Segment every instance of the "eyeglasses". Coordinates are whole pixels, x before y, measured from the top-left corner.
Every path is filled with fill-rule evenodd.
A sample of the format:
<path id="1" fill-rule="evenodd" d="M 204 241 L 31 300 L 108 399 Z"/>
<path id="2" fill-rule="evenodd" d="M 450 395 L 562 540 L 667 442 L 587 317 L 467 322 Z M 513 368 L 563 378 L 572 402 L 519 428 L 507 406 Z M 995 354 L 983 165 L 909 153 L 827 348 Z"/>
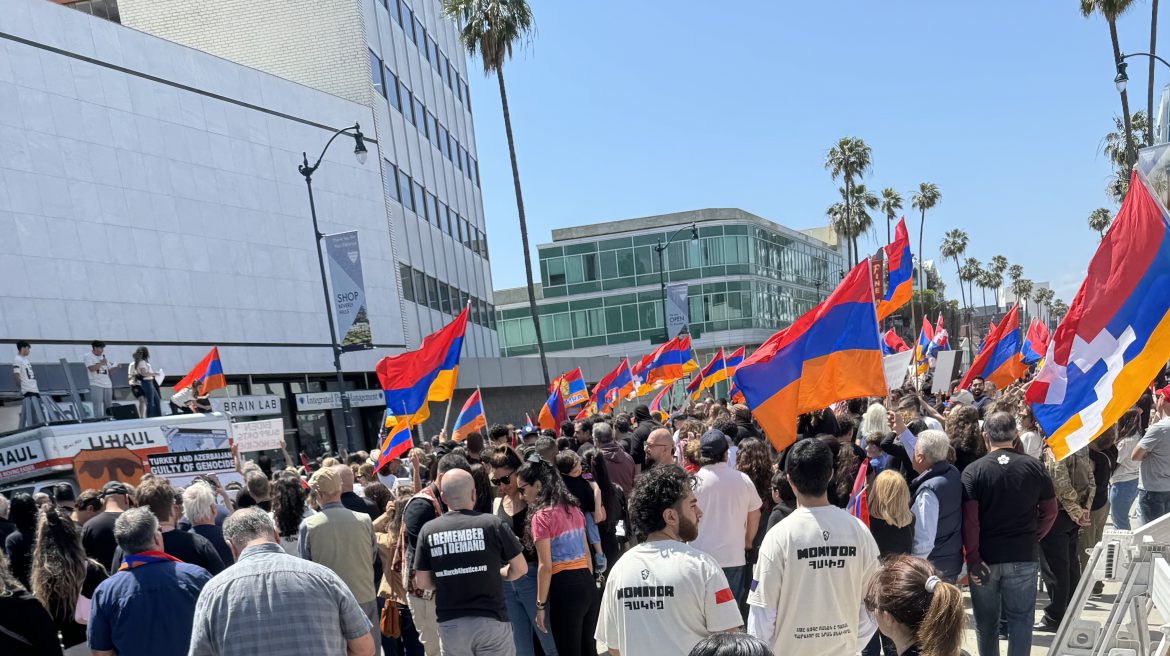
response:
<path id="1" fill-rule="evenodd" d="M 504 485 L 508 484 L 511 480 L 512 474 L 508 474 L 504 476 L 499 478 L 490 478 L 492 484 L 497 486 Z"/>

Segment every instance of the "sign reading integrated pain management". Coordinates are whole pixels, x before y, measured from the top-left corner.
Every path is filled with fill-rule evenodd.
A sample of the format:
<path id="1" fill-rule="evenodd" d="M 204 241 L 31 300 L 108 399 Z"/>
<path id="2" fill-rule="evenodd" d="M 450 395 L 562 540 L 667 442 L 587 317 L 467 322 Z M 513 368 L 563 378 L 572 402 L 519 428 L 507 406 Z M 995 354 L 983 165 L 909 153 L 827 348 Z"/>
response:
<path id="1" fill-rule="evenodd" d="M 297 394 L 295 398 L 297 410 L 301 412 L 318 410 L 337 409 L 341 407 L 341 402 L 339 394 L 335 392 Z M 386 402 L 384 392 L 380 390 L 355 390 L 347 392 L 352 407 L 373 407 L 384 406 Z"/>
<path id="2" fill-rule="evenodd" d="M 351 231 L 325 236 L 325 246 L 329 264 L 334 318 L 342 351 L 348 351 L 372 348 L 372 335 L 368 316 L 357 231 Z"/>

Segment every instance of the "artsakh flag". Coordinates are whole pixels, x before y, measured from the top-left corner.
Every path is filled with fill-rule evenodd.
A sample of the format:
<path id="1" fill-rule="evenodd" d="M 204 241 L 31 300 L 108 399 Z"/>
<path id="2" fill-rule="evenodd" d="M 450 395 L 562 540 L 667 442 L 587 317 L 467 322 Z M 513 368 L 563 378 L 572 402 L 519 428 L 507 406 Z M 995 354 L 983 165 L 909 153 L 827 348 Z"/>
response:
<path id="1" fill-rule="evenodd" d="M 205 395 L 217 389 L 226 388 L 226 382 L 217 347 L 213 347 L 209 353 L 181 380 L 173 386 L 173 390 L 177 392 L 193 384 L 199 384 L 197 392 L 200 396 Z"/>
<path id="2" fill-rule="evenodd" d="M 456 419 L 452 436 L 453 441 L 463 441 L 470 433 L 486 428 L 486 418 L 484 412 L 479 389 L 477 388 L 466 401 Z"/>
<path id="3" fill-rule="evenodd" d="M 1170 228 L 1164 210 L 1149 190 L 1145 179 L 1135 167 L 1128 192 L 1117 215 L 1088 266 L 1087 276 L 1048 345 L 1044 364 L 1026 395 L 1057 459 L 1083 448 L 1116 422 L 1133 405 L 1170 358 Z"/>
<path id="4" fill-rule="evenodd" d="M 894 241 L 884 247 L 887 273 L 887 280 L 884 297 L 877 301 L 877 314 L 879 321 L 883 320 L 911 299 L 912 294 L 913 260 L 910 248 L 910 242 L 904 218 L 901 218 L 895 228 Z"/>
<path id="5" fill-rule="evenodd" d="M 740 365 L 733 377 L 733 381 L 745 397 L 748 406 L 778 452 L 795 442 L 797 419 L 800 414 L 826 408 L 836 401 L 867 396 L 883 396 L 888 393 L 883 367 L 871 276 L 870 262 L 867 258 L 852 269 L 827 299 L 799 318 L 789 327 L 773 335 Z"/>
<path id="6" fill-rule="evenodd" d="M 934 331 L 931 348 L 929 355 L 933 357 L 940 351 L 950 350 L 949 336 L 944 325 L 944 318 L 940 311 Z"/>
<path id="7" fill-rule="evenodd" d="M 1037 318 L 1033 318 L 1026 333 L 1024 342 L 1021 350 L 1024 363 L 1028 365 L 1036 364 L 1041 361 L 1046 352 L 1050 337 L 1047 327 Z"/>
<path id="8" fill-rule="evenodd" d="M 1018 302 L 1008 313 L 986 340 L 959 385 L 959 389 L 967 389 L 974 378 L 981 377 L 1002 389 L 1019 379 L 1027 370 L 1027 366 L 1023 364 L 1020 350 L 1021 346 L 1019 333 Z"/>
<path id="9" fill-rule="evenodd" d="M 923 316 L 923 322 L 919 337 L 915 348 L 914 361 L 917 366 L 917 371 L 919 375 L 925 373 L 929 367 L 929 358 L 933 343 L 934 334 L 933 327 L 927 318 Z"/>

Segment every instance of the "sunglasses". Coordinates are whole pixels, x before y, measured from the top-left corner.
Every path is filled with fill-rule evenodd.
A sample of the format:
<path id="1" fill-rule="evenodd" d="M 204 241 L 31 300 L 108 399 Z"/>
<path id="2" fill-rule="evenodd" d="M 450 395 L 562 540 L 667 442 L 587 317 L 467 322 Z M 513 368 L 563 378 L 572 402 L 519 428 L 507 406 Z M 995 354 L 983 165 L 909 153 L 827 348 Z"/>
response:
<path id="1" fill-rule="evenodd" d="M 511 480 L 512 474 L 509 474 L 499 478 L 491 478 L 490 480 L 492 484 L 497 486 L 504 485 L 508 484 Z"/>

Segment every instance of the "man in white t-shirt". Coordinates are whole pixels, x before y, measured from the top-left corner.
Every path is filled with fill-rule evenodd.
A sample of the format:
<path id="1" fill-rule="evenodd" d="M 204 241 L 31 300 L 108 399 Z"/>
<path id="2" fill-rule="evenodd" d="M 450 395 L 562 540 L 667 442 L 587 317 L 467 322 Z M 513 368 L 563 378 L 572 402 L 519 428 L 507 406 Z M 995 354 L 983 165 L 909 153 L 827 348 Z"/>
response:
<path id="1" fill-rule="evenodd" d="M 732 468 L 727 461 L 730 441 L 724 433 L 713 429 L 706 432 L 700 439 L 701 470 L 695 474 L 695 492 L 700 510 L 707 519 L 700 527 L 698 536 L 690 545 L 712 556 L 720 565 L 738 602 L 746 595 L 746 584 L 750 574 L 746 565 L 745 549 L 751 544 L 759 525 L 762 502 L 753 484 L 747 475 Z"/>
<path id="2" fill-rule="evenodd" d="M 879 568 L 877 545 L 866 526 L 847 512 L 829 504 L 826 493 L 833 469 L 833 456 L 828 446 L 818 439 L 803 439 L 790 446 L 785 465 L 788 481 L 797 496 L 797 509 L 768 532 L 761 546 L 748 599 L 749 606 L 748 632 L 770 644 L 776 654 L 816 654 L 820 656 L 854 656 L 870 639 L 877 627 L 861 604 L 867 584 Z"/>
<path id="3" fill-rule="evenodd" d="M 610 572 L 603 595 L 595 636 L 613 655 L 630 656 L 645 654 L 687 654 L 697 644 L 711 634 L 736 629 L 742 625 L 742 618 L 723 572 L 714 558 L 686 544 L 697 536 L 702 515 L 691 487 L 692 478 L 676 465 L 661 465 L 645 471 L 637 480 L 629 502 L 631 523 L 641 543 L 626 552 Z"/>
<path id="4" fill-rule="evenodd" d="M 99 340 L 94 340 L 91 345 L 91 351 L 82 358 L 87 370 L 89 386 L 89 399 L 93 407 L 94 416 L 98 418 L 106 417 L 107 409 L 112 406 L 113 395 L 112 384 L 108 372 L 111 365 L 104 353 L 105 343 Z"/>
<path id="5" fill-rule="evenodd" d="M 20 416 L 20 428 L 43 425 L 49 421 L 48 411 L 43 404 L 33 368 L 28 357 L 31 351 L 31 343 L 21 340 L 16 343 L 18 353 L 14 361 L 14 377 L 22 397 Z"/>

